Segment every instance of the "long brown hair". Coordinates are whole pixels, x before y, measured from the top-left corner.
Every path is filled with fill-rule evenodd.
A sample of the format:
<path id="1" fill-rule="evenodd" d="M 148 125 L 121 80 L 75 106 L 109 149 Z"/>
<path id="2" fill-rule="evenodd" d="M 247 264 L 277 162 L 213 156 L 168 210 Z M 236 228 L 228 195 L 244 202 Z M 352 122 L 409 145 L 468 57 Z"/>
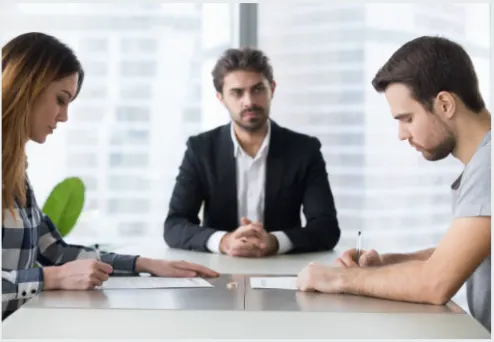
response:
<path id="1" fill-rule="evenodd" d="M 26 192 L 25 173 L 26 165 L 25 146 L 29 139 L 29 115 L 32 103 L 48 85 L 55 81 L 75 73 L 79 73 L 77 94 L 80 90 L 84 77 L 84 73 L 80 63 L 72 50 L 54 37 L 46 34 L 35 32 L 30 32 L 18 36 L 7 43 L 2 49 L 2 184 L 2 209 L 8 209 L 12 212 L 17 200 L 22 207 L 26 205 Z"/>

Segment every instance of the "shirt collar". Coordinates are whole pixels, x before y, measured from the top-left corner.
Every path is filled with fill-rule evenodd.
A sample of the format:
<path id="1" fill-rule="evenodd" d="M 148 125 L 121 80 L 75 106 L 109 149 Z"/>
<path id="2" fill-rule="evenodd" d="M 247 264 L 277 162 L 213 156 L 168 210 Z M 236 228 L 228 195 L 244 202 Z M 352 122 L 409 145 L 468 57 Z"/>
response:
<path id="1" fill-rule="evenodd" d="M 234 150 L 233 148 L 234 156 L 237 158 L 240 154 L 247 155 L 247 154 L 242 148 L 235 134 L 233 121 L 230 126 L 230 131 L 231 137 L 233 144 Z M 259 155 L 260 154 L 264 152 L 269 146 L 271 134 L 271 122 L 268 118 L 268 126 L 267 133 L 259 150 L 257 154 Z"/>

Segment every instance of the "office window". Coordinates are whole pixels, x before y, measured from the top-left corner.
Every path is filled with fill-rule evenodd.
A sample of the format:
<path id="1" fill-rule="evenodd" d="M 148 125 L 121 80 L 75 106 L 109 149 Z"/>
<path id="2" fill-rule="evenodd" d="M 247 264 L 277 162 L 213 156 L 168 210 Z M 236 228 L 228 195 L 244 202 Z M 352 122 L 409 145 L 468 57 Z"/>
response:
<path id="1" fill-rule="evenodd" d="M 106 60 L 87 60 L 84 64 L 83 68 L 84 68 L 87 77 L 91 77 L 96 76 L 100 77 L 107 76 L 109 72 L 109 66 Z"/>
<path id="2" fill-rule="evenodd" d="M 133 81 L 128 83 L 124 83 L 120 85 L 120 96 L 122 100 L 149 100 L 154 97 L 152 84 Z"/>
<path id="3" fill-rule="evenodd" d="M 67 158 L 67 164 L 72 168 L 93 168 L 97 167 L 97 155 L 94 153 L 82 153 L 78 152 L 80 153 L 70 153 Z"/>
<path id="4" fill-rule="evenodd" d="M 140 129 L 128 128 L 126 129 L 121 129 L 113 131 L 111 137 L 110 143 L 114 146 L 148 146 L 149 142 L 149 131 L 146 129 Z"/>
<path id="5" fill-rule="evenodd" d="M 297 26 L 313 26 L 324 22 L 328 22 L 340 24 L 346 24 L 350 22 L 361 23 L 364 19 L 365 12 L 363 11 L 362 7 L 354 5 L 348 5 L 344 6 L 332 4 L 332 6 L 328 6 L 321 1 L 315 2 L 311 4 L 304 4 L 300 1 L 297 7 L 297 11 L 300 14 L 295 16 L 291 19 L 296 23 Z M 291 10 L 295 12 L 295 9 Z"/>
<path id="6" fill-rule="evenodd" d="M 150 116 L 149 109 L 145 107 L 141 107 L 119 106 L 116 110 L 117 121 L 124 122 L 147 122 L 150 120 Z"/>
<path id="7" fill-rule="evenodd" d="M 325 111 L 322 116 L 320 112 L 315 111 L 310 113 L 310 117 L 312 124 L 329 125 L 350 125 L 354 127 L 360 127 L 364 124 L 362 119 L 364 115 L 364 111 L 357 112 L 349 110 L 347 111 Z"/>
<path id="8" fill-rule="evenodd" d="M 98 186 L 98 182 L 96 177 L 88 175 L 85 175 L 80 178 L 83 180 L 85 187 L 86 191 L 90 191 L 91 192 L 97 190 Z"/>
<path id="9" fill-rule="evenodd" d="M 109 48 L 108 39 L 102 38 L 89 38 L 85 39 L 81 39 L 80 44 L 80 49 L 89 54 L 94 53 L 107 53 Z"/>
<path id="10" fill-rule="evenodd" d="M 115 168 L 123 167 L 128 168 L 144 168 L 148 167 L 149 156 L 144 153 L 127 153 L 123 152 L 121 153 L 111 153 L 109 157 L 109 161 L 110 167 Z"/>
<path id="11" fill-rule="evenodd" d="M 91 84 L 90 86 L 86 86 L 82 87 L 79 96 L 85 100 L 95 101 L 96 100 L 105 100 L 108 96 L 108 90 L 107 85 L 103 84 Z"/>
<path id="12" fill-rule="evenodd" d="M 110 175 L 108 180 L 109 186 L 110 191 L 135 191 L 150 190 L 150 180 L 145 178 L 141 176 L 133 175 Z"/>
<path id="13" fill-rule="evenodd" d="M 321 134 L 319 138 L 320 142 L 324 147 L 339 146 L 363 146 L 365 138 L 361 131 L 354 133 L 353 132 L 343 133 Z"/>
<path id="14" fill-rule="evenodd" d="M 361 175 L 336 174 L 334 174 L 330 173 L 329 175 L 330 185 L 335 186 L 335 185 L 340 186 L 343 188 L 347 188 L 351 186 L 356 188 L 357 189 L 365 186 L 365 180 L 363 176 Z M 327 169 L 331 170 L 331 166 L 326 165 Z"/>
<path id="15" fill-rule="evenodd" d="M 72 129 L 68 130 L 67 139 L 67 146 L 76 146 L 82 144 L 88 146 L 88 145 L 97 146 L 99 143 L 98 135 L 98 131 L 93 128 L 82 128 L 78 129 Z"/>
<path id="16" fill-rule="evenodd" d="M 149 208 L 149 199 L 137 198 L 127 199 L 129 198 L 123 198 L 110 198 L 108 202 L 108 209 L 110 213 L 131 214 L 144 214 L 148 212 Z"/>
<path id="17" fill-rule="evenodd" d="M 148 224 L 141 222 L 143 221 L 124 221 L 119 224 L 118 229 L 118 233 L 122 236 L 131 238 L 146 232 L 145 228 Z"/>
<path id="18" fill-rule="evenodd" d="M 201 113 L 200 108 L 189 108 L 185 110 L 184 114 L 184 118 L 186 121 L 195 122 L 200 119 L 201 115 Z"/>
<path id="19" fill-rule="evenodd" d="M 291 90 L 291 94 L 292 102 L 299 104 L 315 104 L 319 105 L 340 104 L 353 104 L 365 101 L 364 100 L 364 92 L 360 90 L 350 91 L 352 90 L 347 91 L 317 90 L 313 90 L 309 92 L 303 88 L 299 88 L 297 84 L 297 88 Z"/>
<path id="20" fill-rule="evenodd" d="M 96 210 L 98 209 L 99 205 L 98 200 L 95 198 L 88 196 L 87 196 L 85 200 L 85 204 L 83 210 L 87 211 Z"/>
<path id="21" fill-rule="evenodd" d="M 363 70 L 343 70 L 341 71 L 328 69 L 305 70 L 294 69 L 290 72 L 279 76 L 284 82 L 296 81 L 301 85 L 305 85 L 313 87 L 317 86 L 324 87 L 333 82 L 337 82 L 343 85 L 360 85 L 363 81 L 364 76 L 363 74 Z"/>
<path id="22" fill-rule="evenodd" d="M 151 77 L 156 74 L 157 68 L 157 62 L 153 60 L 144 60 L 134 61 L 124 60 L 121 64 L 121 72 L 122 76 L 129 77 L 129 76 L 138 77 Z"/>
<path id="23" fill-rule="evenodd" d="M 106 116 L 107 110 L 106 108 L 99 106 L 94 106 L 91 99 L 86 100 L 81 97 L 80 99 L 76 99 L 76 101 L 80 100 L 82 102 L 76 102 L 70 105 L 69 110 L 69 123 L 70 127 L 77 127 L 77 123 L 87 123 L 95 129 L 100 126 L 98 125 L 103 119 Z"/>
<path id="24" fill-rule="evenodd" d="M 121 49 L 123 53 L 150 53 L 155 52 L 158 48 L 158 43 L 154 37 L 152 38 L 126 38 L 121 41 Z"/>

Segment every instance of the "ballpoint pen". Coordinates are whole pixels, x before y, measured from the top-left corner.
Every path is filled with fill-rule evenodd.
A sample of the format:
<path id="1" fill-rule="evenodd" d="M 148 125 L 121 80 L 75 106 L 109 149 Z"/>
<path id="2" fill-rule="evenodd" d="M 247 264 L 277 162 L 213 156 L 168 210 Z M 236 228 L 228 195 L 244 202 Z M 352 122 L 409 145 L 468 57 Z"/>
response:
<path id="1" fill-rule="evenodd" d="M 99 244 L 95 244 L 96 257 L 98 261 L 101 261 L 101 257 L 99 248 Z"/>
<path id="2" fill-rule="evenodd" d="M 357 248 L 356 257 L 356 261 L 357 265 L 359 265 L 359 261 L 361 250 L 361 231 L 358 231 Z"/>

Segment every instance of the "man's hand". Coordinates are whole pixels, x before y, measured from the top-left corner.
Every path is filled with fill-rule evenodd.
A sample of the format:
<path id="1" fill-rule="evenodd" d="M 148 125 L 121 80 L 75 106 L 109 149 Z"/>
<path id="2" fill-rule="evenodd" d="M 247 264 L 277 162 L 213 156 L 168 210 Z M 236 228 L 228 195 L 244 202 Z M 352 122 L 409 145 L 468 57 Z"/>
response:
<path id="1" fill-rule="evenodd" d="M 43 267 L 44 279 L 44 290 L 55 290 L 59 289 L 64 290 L 86 290 L 94 288 L 96 286 L 101 286 L 103 282 L 107 280 L 113 269 L 110 265 L 93 259 L 87 259 L 83 260 L 76 260 L 60 266 Z"/>
<path id="2" fill-rule="evenodd" d="M 358 264 L 356 263 L 357 251 L 355 248 L 346 251 L 335 261 L 335 265 L 339 267 L 349 268 L 350 267 L 369 267 L 382 266 L 384 265 L 383 260 L 379 253 L 373 249 L 368 251 L 362 250 L 360 252 L 360 256 Z"/>
<path id="3" fill-rule="evenodd" d="M 201 265 L 196 264 L 184 261 L 172 261 L 160 259 L 154 259 L 138 257 L 136 261 L 136 272 L 148 272 L 155 276 L 168 277 L 218 277 L 219 273 Z"/>
<path id="4" fill-rule="evenodd" d="M 316 263 L 310 263 L 297 275 L 297 289 L 304 291 L 315 291 L 327 293 L 343 293 L 343 283 L 341 275 L 343 270 L 342 269 L 323 265 Z"/>
<path id="5" fill-rule="evenodd" d="M 267 233 L 259 222 L 252 222 L 243 217 L 241 220 L 242 225 L 233 232 L 225 234 L 220 243 L 220 251 L 225 254 L 232 256 L 245 257 L 261 257 L 276 253 L 278 249 L 278 243 L 277 239 L 274 235 Z"/>

